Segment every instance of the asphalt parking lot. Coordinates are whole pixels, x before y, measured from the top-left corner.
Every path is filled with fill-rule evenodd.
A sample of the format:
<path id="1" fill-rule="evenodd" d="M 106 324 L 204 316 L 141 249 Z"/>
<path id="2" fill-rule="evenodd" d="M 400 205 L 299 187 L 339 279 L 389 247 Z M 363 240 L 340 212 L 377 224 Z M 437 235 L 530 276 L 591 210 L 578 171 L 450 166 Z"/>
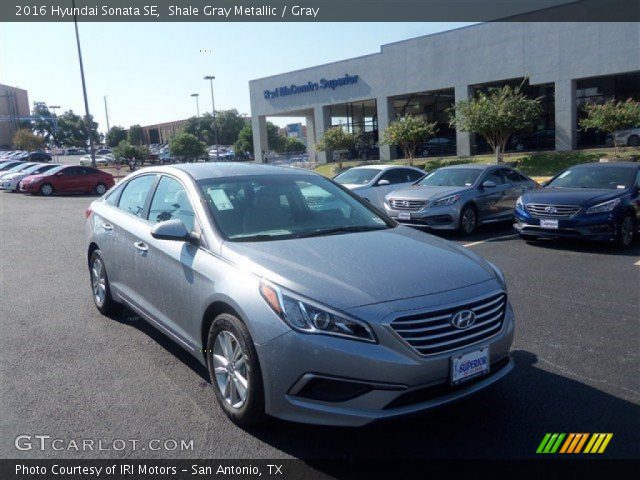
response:
<path id="1" fill-rule="evenodd" d="M 497 264 L 505 272 L 518 324 L 513 353 L 517 367 L 506 379 L 472 398 L 414 417 L 358 429 L 342 429 L 290 424 L 276 420 L 247 432 L 230 423 L 217 405 L 204 368 L 162 335 L 127 311 L 114 320 L 99 315 L 91 300 L 83 241 L 84 210 L 94 197 L 36 197 L 0 192 L 0 317 L 1 433 L 0 456 L 7 458 L 51 457 L 144 458 L 302 458 L 311 461 L 318 458 L 490 457 L 505 458 L 535 457 L 535 451 L 545 432 L 611 432 L 614 436 L 605 454 L 607 458 L 640 457 L 640 243 L 623 253 L 605 245 L 570 243 L 528 244 L 515 237 L 509 225 L 484 229 L 469 239 L 447 236 Z M 193 451 L 16 451 L 13 441 L 18 434 L 44 434 L 66 439 L 194 439 Z"/>

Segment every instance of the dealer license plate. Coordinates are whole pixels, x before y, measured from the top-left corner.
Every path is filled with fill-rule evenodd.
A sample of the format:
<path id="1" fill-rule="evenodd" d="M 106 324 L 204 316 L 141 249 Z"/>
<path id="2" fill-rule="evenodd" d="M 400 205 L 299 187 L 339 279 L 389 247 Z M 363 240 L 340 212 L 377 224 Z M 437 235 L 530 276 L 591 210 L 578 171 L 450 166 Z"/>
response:
<path id="1" fill-rule="evenodd" d="M 540 222 L 540 227 L 544 229 L 558 229 L 558 220 L 556 219 L 541 219 Z"/>
<path id="2" fill-rule="evenodd" d="M 409 212 L 399 212 L 398 217 L 401 220 L 410 220 L 411 218 L 411 216 Z"/>
<path id="3" fill-rule="evenodd" d="M 465 382 L 471 379 L 488 373 L 490 368 L 489 359 L 489 351 L 488 347 L 484 347 L 484 348 L 470 352 L 460 356 L 452 357 L 451 367 L 452 365 L 451 382 L 454 386 L 455 385 Z"/>

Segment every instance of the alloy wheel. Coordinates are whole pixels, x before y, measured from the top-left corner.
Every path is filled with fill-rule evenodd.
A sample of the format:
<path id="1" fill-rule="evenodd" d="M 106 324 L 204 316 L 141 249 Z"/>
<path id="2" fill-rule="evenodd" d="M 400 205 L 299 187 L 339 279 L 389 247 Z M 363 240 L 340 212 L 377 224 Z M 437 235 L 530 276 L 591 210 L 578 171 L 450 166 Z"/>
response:
<path id="1" fill-rule="evenodd" d="M 41 193 L 46 196 L 48 196 L 52 194 L 53 193 L 53 189 L 50 185 L 46 184 L 41 188 Z"/>
<path id="2" fill-rule="evenodd" d="M 234 408 L 240 408 L 245 404 L 249 390 L 247 365 L 244 352 L 236 337 L 229 330 L 222 330 L 215 339 L 213 350 L 213 363 L 215 374 L 216 384 L 226 403 Z"/>
<path id="3" fill-rule="evenodd" d="M 93 293 L 96 304 L 100 307 L 104 304 L 106 296 L 106 275 L 103 263 L 100 258 L 95 258 L 91 270 L 91 276 Z"/>
<path id="4" fill-rule="evenodd" d="M 476 223 L 476 216 L 474 211 L 472 208 L 468 208 L 463 212 L 462 223 L 462 228 L 464 233 L 469 234 L 475 229 Z"/>
<path id="5" fill-rule="evenodd" d="M 106 186 L 103 184 L 98 184 L 96 187 L 96 193 L 99 195 L 103 195 L 106 191 Z"/>

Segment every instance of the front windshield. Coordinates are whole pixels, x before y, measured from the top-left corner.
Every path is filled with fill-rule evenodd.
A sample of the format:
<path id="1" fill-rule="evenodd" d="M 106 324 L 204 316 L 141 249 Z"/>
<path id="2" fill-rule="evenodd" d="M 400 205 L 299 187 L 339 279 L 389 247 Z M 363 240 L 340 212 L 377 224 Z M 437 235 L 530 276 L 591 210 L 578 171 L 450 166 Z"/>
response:
<path id="1" fill-rule="evenodd" d="M 481 172 L 481 169 L 469 168 L 449 168 L 445 167 L 436 170 L 429 174 L 417 184 L 423 186 L 440 186 L 463 187 L 470 187 L 475 183 Z"/>
<path id="2" fill-rule="evenodd" d="M 37 172 L 42 169 L 46 167 L 42 165 L 33 165 L 23 170 L 23 173 L 32 173 Z"/>
<path id="3" fill-rule="evenodd" d="M 198 182 L 210 211 L 219 229 L 230 241 L 260 241 L 319 236 L 391 228 L 393 224 L 325 178 L 318 176 L 294 174 L 280 175 L 260 175 L 205 179 Z"/>
<path id="4" fill-rule="evenodd" d="M 18 164 L 7 170 L 7 172 L 18 172 L 24 170 L 28 168 L 33 165 L 27 164 L 26 164 L 20 163 L 22 164 Z"/>
<path id="5" fill-rule="evenodd" d="M 380 171 L 379 169 L 363 168 L 352 168 L 340 174 L 334 178 L 334 181 L 343 185 L 351 184 L 358 185 L 364 185 L 370 183 L 373 179 Z"/>
<path id="6" fill-rule="evenodd" d="M 594 165 L 595 166 L 582 166 L 569 168 L 559 175 L 548 184 L 548 187 L 555 188 L 581 188 L 604 189 L 625 189 L 630 188 L 633 183 L 635 176 L 635 169 L 627 167 Z"/>

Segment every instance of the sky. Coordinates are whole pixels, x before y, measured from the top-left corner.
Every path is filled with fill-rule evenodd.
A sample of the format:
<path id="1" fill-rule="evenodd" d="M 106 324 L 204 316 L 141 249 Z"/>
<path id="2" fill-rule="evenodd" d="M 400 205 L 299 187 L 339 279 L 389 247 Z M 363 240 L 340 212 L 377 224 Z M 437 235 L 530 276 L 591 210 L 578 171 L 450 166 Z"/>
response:
<path id="1" fill-rule="evenodd" d="M 469 25 L 464 23 L 124 23 L 79 23 L 90 112 L 99 123 L 101 132 L 106 130 L 104 95 L 107 99 L 110 126 L 119 125 L 127 128 L 133 124 L 145 125 L 187 118 L 196 115 L 196 101 L 190 94 L 199 93 L 200 112 L 211 111 L 211 98 L 209 84 L 202 76 L 215 75 L 214 90 L 216 110 L 236 108 L 240 114 L 250 114 L 248 81 L 254 79 L 357 56 L 379 52 L 379 45 Z M 0 83 L 28 90 L 30 103 L 40 101 L 63 107 L 57 113 L 70 109 L 79 114 L 85 114 L 73 22 L 55 23 L 0 23 Z M 273 122 L 282 126 L 292 119 L 272 118 Z"/>

